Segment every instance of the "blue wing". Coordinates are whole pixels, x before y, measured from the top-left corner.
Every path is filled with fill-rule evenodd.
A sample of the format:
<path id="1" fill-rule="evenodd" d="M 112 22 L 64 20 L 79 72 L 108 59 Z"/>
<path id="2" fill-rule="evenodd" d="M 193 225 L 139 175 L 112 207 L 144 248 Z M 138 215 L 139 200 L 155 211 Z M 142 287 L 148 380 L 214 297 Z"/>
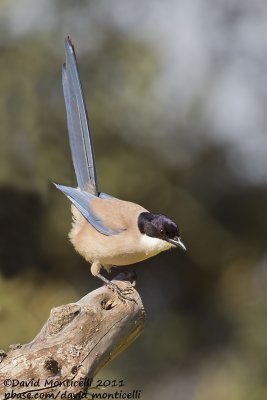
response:
<path id="1" fill-rule="evenodd" d="M 99 197 L 105 199 L 112 199 L 113 198 L 114 200 L 114 197 L 110 195 L 103 192 L 100 192 L 98 196 Z"/>
<path id="2" fill-rule="evenodd" d="M 105 235 L 111 236 L 120 234 L 124 229 L 119 229 L 115 230 L 107 227 L 104 221 L 92 211 L 90 204 L 93 199 L 96 199 L 96 196 L 86 191 L 82 191 L 79 189 L 68 187 L 61 185 L 55 184 L 56 187 L 66 195 L 82 214 L 87 220 L 96 230 Z M 110 199 L 112 197 L 107 195 Z"/>
<path id="3" fill-rule="evenodd" d="M 98 188 L 96 171 L 94 153 L 86 107 L 75 54 L 74 48 L 69 37 L 66 37 L 65 42 L 66 64 L 63 65 L 62 78 L 63 89 L 67 115 L 67 121 L 72 158 L 75 170 L 78 185 L 80 189 L 89 191 L 97 196 L 98 194 Z"/>

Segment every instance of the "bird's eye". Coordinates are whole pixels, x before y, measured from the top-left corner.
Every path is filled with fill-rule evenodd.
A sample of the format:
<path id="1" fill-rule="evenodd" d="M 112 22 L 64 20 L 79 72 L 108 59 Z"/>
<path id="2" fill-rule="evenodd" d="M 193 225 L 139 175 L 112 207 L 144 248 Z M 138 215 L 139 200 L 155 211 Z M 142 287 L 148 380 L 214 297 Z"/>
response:
<path id="1" fill-rule="evenodd" d="M 162 229 L 160 229 L 160 233 L 163 234 L 164 232 L 164 230 Z"/>

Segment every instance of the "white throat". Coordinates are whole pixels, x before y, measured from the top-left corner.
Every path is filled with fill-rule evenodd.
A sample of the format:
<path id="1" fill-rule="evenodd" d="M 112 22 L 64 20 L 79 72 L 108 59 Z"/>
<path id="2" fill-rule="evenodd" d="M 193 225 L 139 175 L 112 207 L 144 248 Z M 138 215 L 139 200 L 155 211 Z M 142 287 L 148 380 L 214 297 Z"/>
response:
<path id="1" fill-rule="evenodd" d="M 151 237 L 145 234 L 143 234 L 142 237 L 141 242 L 145 252 L 150 255 L 158 254 L 158 253 L 169 249 L 173 246 L 171 244 L 166 241 L 159 238 Z"/>

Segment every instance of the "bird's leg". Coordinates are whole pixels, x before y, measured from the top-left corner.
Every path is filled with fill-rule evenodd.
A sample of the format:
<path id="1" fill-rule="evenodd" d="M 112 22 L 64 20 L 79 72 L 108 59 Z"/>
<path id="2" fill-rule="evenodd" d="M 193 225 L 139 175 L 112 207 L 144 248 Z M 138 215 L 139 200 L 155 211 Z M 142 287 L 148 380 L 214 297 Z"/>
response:
<path id="1" fill-rule="evenodd" d="M 116 284 L 110 281 L 101 274 L 100 271 L 102 267 L 102 265 L 97 261 L 96 261 L 92 263 L 91 267 L 91 271 L 92 275 L 98 278 L 108 286 L 112 291 L 117 293 L 119 298 L 124 302 L 126 301 L 124 300 L 133 300 L 128 297 L 126 297 L 127 294 L 131 294 L 130 293 L 129 291 L 120 289 Z"/>

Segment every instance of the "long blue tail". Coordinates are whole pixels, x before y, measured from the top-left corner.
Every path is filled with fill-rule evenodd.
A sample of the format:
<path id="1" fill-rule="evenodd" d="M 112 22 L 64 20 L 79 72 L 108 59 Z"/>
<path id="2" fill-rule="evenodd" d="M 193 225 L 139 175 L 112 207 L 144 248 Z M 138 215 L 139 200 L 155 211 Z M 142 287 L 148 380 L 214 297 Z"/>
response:
<path id="1" fill-rule="evenodd" d="M 65 44 L 66 62 L 63 66 L 62 73 L 62 81 L 66 108 L 69 137 L 73 163 L 79 188 L 98 196 L 98 188 L 96 171 L 94 153 L 86 107 L 75 54 L 74 48 L 69 37 L 65 38 Z"/>

